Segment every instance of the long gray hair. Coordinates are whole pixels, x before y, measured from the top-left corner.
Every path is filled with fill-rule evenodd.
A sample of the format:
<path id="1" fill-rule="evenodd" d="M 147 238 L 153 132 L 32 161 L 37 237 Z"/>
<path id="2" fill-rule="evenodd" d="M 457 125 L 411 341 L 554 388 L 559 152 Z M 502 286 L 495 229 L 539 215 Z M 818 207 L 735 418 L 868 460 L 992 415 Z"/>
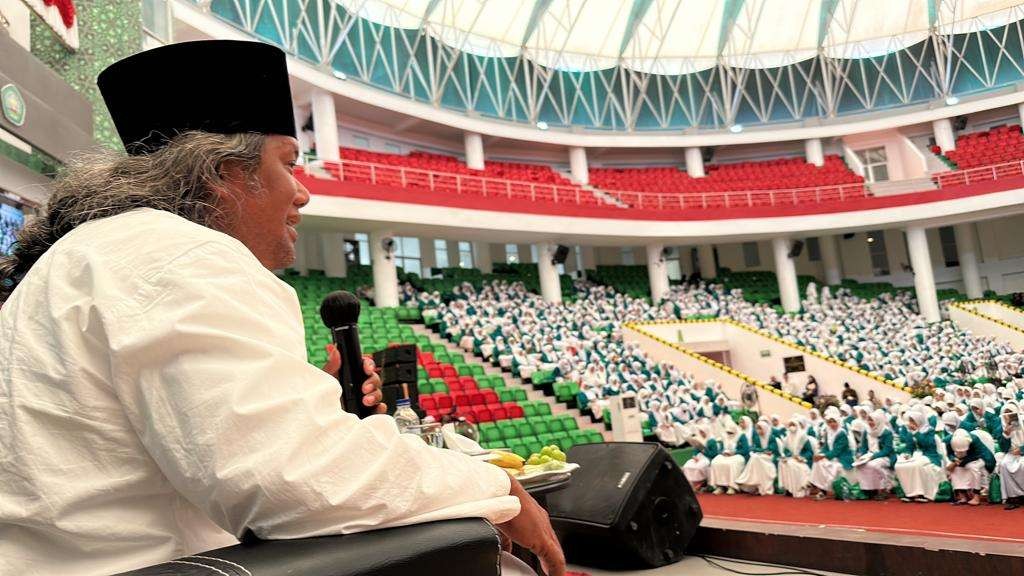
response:
<path id="1" fill-rule="evenodd" d="M 265 139 L 265 135 L 248 133 L 225 135 L 202 132 L 188 132 L 175 137 L 167 147 L 147 155 L 131 156 L 110 151 L 96 151 L 80 154 L 70 161 L 53 183 L 53 191 L 45 213 L 34 219 L 18 233 L 12 255 L 0 259 L 0 305 L 4 302 L 36 261 L 60 238 L 85 222 L 116 215 L 138 208 L 150 208 L 167 211 L 207 227 L 221 229 L 225 222 L 220 206 L 218 190 L 223 189 L 222 169 L 225 162 L 236 162 L 251 182 L 258 183 L 256 176 Z"/>

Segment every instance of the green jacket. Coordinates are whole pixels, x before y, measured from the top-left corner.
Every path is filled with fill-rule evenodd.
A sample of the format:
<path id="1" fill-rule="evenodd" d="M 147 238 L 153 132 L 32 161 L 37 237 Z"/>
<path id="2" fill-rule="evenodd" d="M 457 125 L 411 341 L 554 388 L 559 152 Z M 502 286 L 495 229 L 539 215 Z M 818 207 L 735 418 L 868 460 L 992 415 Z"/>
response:
<path id="1" fill-rule="evenodd" d="M 995 469 L 996 463 L 994 454 L 988 448 L 977 436 L 971 433 L 971 443 L 965 457 L 956 464 L 959 466 L 963 466 L 979 459 L 984 461 L 986 470 L 991 474 Z M 951 462 L 956 460 L 955 454 L 950 441 L 946 441 L 947 456 Z"/>
<path id="2" fill-rule="evenodd" d="M 827 440 L 827 433 L 822 440 L 822 454 L 828 459 L 837 461 L 842 464 L 843 468 L 847 470 L 852 469 L 854 459 L 852 450 L 850 448 L 846 430 L 838 430 L 830 449 Z"/>
<path id="3" fill-rule="evenodd" d="M 901 451 L 902 454 L 912 455 L 915 451 L 919 451 L 938 467 L 942 465 L 941 458 L 937 451 L 936 435 L 934 429 L 923 433 L 919 431 L 907 436 L 908 443 L 904 445 Z"/>
<path id="4" fill-rule="evenodd" d="M 884 458 L 888 459 L 891 467 L 895 464 L 896 456 L 896 452 L 894 448 L 893 434 L 890 430 L 886 430 L 879 436 L 878 443 L 879 443 L 878 450 L 871 455 L 871 459 Z M 860 435 L 857 455 L 861 456 L 868 453 L 868 432 L 864 432 Z"/>

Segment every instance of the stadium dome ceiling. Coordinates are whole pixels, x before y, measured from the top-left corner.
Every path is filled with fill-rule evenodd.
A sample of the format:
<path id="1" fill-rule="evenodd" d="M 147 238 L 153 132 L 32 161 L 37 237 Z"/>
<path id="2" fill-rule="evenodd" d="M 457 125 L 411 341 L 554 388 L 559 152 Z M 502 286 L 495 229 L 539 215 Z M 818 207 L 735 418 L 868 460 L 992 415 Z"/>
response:
<path id="1" fill-rule="evenodd" d="M 335 74 L 434 105 L 503 120 L 580 128 L 633 131 L 650 130 L 720 129 L 745 124 L 796 122 L 894 108 L 998 89 L 1024 80 L 1023 2 L 1000 0 L 257 0 L 197 0 L 218 17 Z"/>

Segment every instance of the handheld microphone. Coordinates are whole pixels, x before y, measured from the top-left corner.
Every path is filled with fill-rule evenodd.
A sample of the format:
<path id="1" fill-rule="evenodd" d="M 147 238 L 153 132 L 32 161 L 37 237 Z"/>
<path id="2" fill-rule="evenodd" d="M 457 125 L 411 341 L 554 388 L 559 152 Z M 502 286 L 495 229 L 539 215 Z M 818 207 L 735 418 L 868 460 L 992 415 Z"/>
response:
<path id="1" fill-rule="evenodd" d="M 368 407 L 363 404 L 361 387 L 368 377 L 363 368 L 363 360 L 359 341 L 357 324 L 360 312 L 360 302 L 352 293 L 345 291 L 334 291 L 327 295 L 322 302 L 320 312 L 323 322 L 331 331 L 334 342 L 341 356 L 342 362 L 338 376 L 342 391 L 342 401 L 345 411 L 363 418 L 375 413 L 375 407 Z"/>

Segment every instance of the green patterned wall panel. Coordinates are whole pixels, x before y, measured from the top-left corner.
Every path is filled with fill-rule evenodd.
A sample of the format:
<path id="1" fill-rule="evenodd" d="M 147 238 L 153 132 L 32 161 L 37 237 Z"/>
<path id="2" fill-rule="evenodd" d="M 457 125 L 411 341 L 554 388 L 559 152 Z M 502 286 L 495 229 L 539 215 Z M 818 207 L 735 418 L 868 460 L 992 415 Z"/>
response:
<path id="1" fill-rule="evenodd" d="M 79 51 L 73 52 L 65 48 L 49 28 L 38 19 L 33 18 L 31 40 L 33 54 L 53 69 L 73 87 L 88 98 L 94 109 L 94 138 L 97 143 L 121 149 L 121 144 L 95 83 L 97 74 L 111 63 L 141 50 L 142 42 L 141 6 L 140 0 L 88 0 L 77 2 L 80 45 Z"/>

